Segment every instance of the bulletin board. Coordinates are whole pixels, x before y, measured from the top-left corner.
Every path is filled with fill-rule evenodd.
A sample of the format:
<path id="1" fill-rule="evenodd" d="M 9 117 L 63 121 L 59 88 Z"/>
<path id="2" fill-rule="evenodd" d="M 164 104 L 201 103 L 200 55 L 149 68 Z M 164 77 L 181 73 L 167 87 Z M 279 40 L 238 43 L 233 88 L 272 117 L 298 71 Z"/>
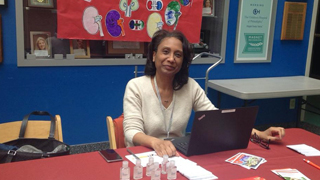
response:
<path id="1" fill-rule="evenodd" d="M 203 0 L 147 0 L 145 1 L 131 0 L 69 0 L 67 1 L 57 1 L 58 33 L 58 38 L 71 39 L 103 40 L 120 41 L 130 41 L 149 42 L 156 31 L 160 29 L 174 30 L 175 29 L 183 32 L 191 43 L 198 43 L 200 39 L 200 34 L 202 15 Z"/>

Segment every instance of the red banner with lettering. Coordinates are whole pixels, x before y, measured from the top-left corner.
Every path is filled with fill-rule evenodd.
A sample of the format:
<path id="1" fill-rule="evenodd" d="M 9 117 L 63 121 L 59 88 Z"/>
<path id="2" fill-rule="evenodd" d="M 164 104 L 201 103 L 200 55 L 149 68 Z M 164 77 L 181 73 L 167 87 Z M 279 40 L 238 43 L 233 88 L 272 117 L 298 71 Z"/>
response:
<path id="1" fill-rule="evenodd" d="M 165 0 L 57 0 L 58 32 L 58 38 L 71 39 L 103 40 L 120 41 L 129 41 L 150 42 L 152 36 L 157 30 L 162 29 L 172 30 L 174 29 L 182 31 L 191 43 L 199 43 L 202 17 L 203 0 L 179 0 L 175 1 Z"/>

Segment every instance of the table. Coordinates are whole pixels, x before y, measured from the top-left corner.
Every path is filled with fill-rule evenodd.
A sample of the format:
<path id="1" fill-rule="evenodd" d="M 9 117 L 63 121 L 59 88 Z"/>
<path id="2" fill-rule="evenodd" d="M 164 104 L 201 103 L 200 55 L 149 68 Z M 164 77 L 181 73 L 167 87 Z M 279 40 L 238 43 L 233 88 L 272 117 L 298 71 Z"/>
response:
<path id="1" fill-rule="evenodd" d="M 248 100 L 263 99 L 274 98 L 297 97 L 299 98 L 298 106 L 297 111 L 298 111 L 297 116 L 296 126 L 298 127 L 298 123 L 300 122 L 300 111 L 302 104 L 308 103 L 302 99 L 302 96 L 315 95 L 320 95 L 320 80 L 319 80 L 304 76 L 288 76 L 286 77 L 278 77 L 256 78 L 236 79 L 214 80 L 208 80 L 208 87 L 218 91 L 218 100 L 217 107 L 221 108 L 220 107 L 221 97 L 221 93 L 225 93 L 234 97 L 245 100 L 244 102 L 244 106 L 248 106 Z M 319 109 L 319 108 L 312 106 L 315 108 Z"/>
<path id="2" fill-rule="evenodd" d="M 271 169 L 286 168 L 296 168 L 311 179 L 320 179 L 320 171 L 303 161 L 305 156 L 287 148 L 286 145 L 290 145 L 304 143 L 320 150 L 320 136 L 299 128 L 286 129 L 286 135 L 282 142 L 270 144 L 270 150 L 263 149 L 260 146 L 250 142 L 247 149 L 241 149 L 187 157 L 191 160 L 210 171 L 220 179 L 225 180 L 258 176 L 268 179 L 276 180 L 281 178 L 270 171 Z M 82 180 L 95 179 L 93 180 L 119 179 L 120 173 L 121 162 L 107 163 L 97 152 L 86 153 L 36 160 L 17 162 L 5 164 L 0 164 L 0 171 L 1 179 L 5 180 L 28 179 L 39 180 L 37 179 L 55 180 L 57 179 L 62 180 L 66 179 L 71 180 L 75 179 Z M 239 152 L 244 152 L 263 157 L 268 161 L 255 170 L 248 170 L 242 167 L 225 162 L 226 159 L 234 155 Z M 147 152 L 152 150 L 145 147 L 138 146 L 129 148 L 135 153 Z M 130 154 L 124 148 L 115 150 L 123 157 Z M 306 157 L 310 160 L 319 165 L 320 165 L 320 156 L 316 157 Z M 187 179 L 179 173 L 178 173 L 178 179 Z M 131 170 L 131 180 L 132 178 L 133 164 L 129 163 Z M 151 179 L 144 175 L 144 179 Z M 166 179 L 166 176 L 162 175 L 162 179 Z"/>
<path id="3" fill-rule="evenodd" d="M 279 98 L 290 97 L 302 96 L 315 95 L 320 95 L 320 80 L 315 79 L 304 76 L 289 76 L 285 77 L 280 77 L 258 78 L 236 79 L 214 80 L 208 80 L 208 87 L 224 93 L 244 100 L 255 99 Z"/>

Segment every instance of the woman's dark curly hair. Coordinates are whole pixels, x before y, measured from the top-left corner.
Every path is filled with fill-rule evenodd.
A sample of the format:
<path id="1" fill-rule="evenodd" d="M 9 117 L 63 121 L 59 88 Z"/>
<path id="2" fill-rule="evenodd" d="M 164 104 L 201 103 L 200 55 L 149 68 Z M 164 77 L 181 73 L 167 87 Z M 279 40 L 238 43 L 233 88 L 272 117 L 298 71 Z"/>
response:
<path id="1" fill-rule="evenodd" d="M 189 75 L 189 66 L 194 56 L 193 50 L 191 45 L 187 39 L 184 35 L 184 34 L 179 31 L 176 30 L 172 31 L 163 30 L 159 30 L 154 34 L 152 39 L 148 47 L 147 61 L 145 67 L 145 72 L 144 70 L 145 75 L 154 76 L 156 73 L 156 69 L 155 64 L 153 61 L 153 52 L 157 52 L 158 47 L 164 38 L 171 37 L 172 37 L 176 38 L 182 42 L 183 52 L 183 60 L 182 65 L 180 70 L 175 76 L 173 82 L 173 88 L 174 90 L 178 90 L 182 88 L 188 81 Z"/>

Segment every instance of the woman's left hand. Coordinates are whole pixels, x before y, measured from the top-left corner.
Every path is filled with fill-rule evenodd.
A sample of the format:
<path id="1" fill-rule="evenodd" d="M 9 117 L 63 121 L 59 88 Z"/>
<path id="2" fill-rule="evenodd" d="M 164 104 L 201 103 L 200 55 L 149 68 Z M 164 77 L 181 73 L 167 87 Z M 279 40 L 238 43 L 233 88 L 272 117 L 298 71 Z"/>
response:
<path id="1" fill-rule="evenodd" d="M 254 130 L 252 131 L 255 132 L 261 139 L 265 140 L 269 140 L 270 138 L 270 141 L 278 141 L 282 140 L 285 135 L 285 129 L 282 127 L 269 127 L 268 129 L 264 131 L 260 131 Z"/>

